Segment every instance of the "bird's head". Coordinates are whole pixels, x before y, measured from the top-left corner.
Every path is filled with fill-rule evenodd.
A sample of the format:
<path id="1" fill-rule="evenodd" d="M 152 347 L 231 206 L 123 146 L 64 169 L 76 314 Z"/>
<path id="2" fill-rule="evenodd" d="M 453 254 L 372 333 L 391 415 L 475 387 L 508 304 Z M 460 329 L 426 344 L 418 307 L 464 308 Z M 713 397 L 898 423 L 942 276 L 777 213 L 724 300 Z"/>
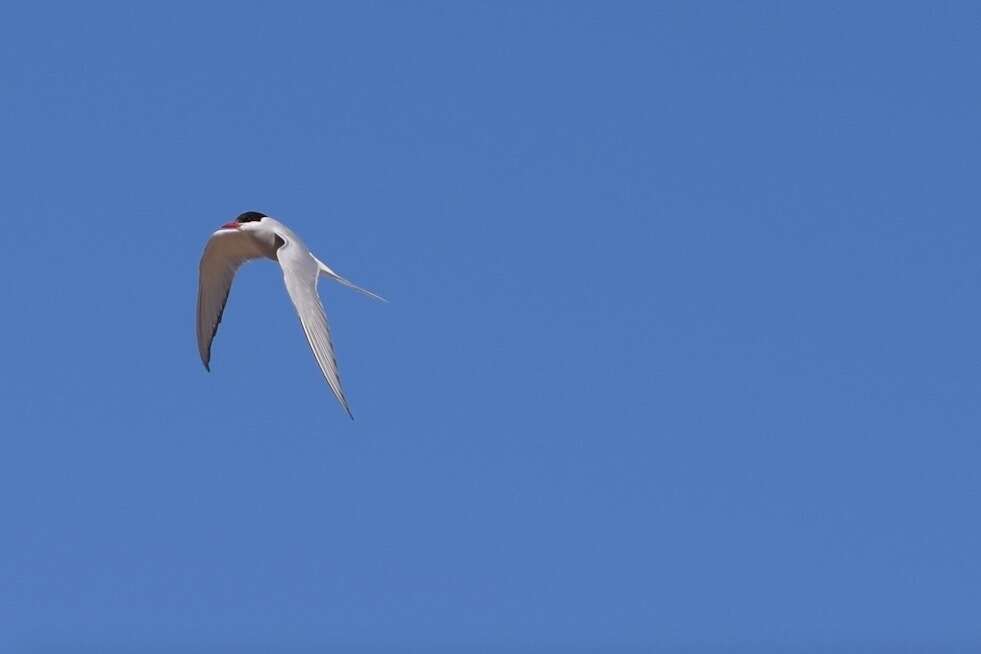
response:
<path id="1" fill-rule="evenodd" d="M 239 215 L 234 221 L 222 225 L 220 229 L 235 230 L 251 230 L 258 226 L 267 215 L 263 213 L 255 211 L 249 211 Z"/>

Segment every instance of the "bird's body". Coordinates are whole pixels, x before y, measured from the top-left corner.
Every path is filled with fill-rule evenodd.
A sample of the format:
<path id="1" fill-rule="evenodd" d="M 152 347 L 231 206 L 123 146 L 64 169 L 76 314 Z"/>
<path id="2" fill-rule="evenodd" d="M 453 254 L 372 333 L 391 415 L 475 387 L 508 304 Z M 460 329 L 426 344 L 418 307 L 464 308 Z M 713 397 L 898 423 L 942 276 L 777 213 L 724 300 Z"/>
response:
<path id="1" fill-rule="evenodd" d="M 309 344 L 329 386 L 349 416 L 351 412 L 341 384 L 326 316 L 317 291 L 319 275 L 325 275 L 336 281 L 377 299 L 383 299 L 373 293 L 357 286 L 339 275 L 314 256 L 294 232 L 277 220 L 258 212 L 245 212 L 213 233 L 206 246 L 200 262 L 197 314 L 197 337 L 200 356 L 206 368 L 210 370 L 211 346 L 221 320 L 235 273 L 242 264 L 255 259 L 266 258 L 280 262 L 287 291 L 296 309 Z"/>

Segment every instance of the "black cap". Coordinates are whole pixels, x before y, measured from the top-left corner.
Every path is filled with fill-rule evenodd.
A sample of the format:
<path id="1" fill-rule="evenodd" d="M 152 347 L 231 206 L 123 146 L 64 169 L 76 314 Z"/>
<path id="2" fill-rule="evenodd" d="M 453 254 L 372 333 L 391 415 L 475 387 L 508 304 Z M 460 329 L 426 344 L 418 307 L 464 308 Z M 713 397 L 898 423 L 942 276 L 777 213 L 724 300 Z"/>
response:
<path id="1" fill-rule="evenodd" d="M 241 223 L 258 221 L 267 216 L 265 214 L 260 212 L 254 211 L 249 211 L 239 215 L 236 219 L 236 222 Z"/>

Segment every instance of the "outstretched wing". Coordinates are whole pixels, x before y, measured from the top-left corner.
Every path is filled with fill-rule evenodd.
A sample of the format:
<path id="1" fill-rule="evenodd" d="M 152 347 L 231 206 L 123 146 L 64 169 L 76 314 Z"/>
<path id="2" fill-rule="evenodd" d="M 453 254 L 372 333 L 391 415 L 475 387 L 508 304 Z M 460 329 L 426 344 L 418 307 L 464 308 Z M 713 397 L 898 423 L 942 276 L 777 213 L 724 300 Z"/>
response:
<path id="1" fill-rule="evenodd" d="M 210 371 L 210 360 L 212 343 L 221 320 L 235 274 L 239 267 L 247 261 L 262 256 L 251 237 L 247 234 L 239 231 L 222 229 L 214 233 L 208 241 L 199 265 L 199 277 L 197 311 L 197 338 L 200 357 L 206 368 Z"/>
<path id="2" fill-rule="evenodd" d="M 353 415 L 343 391 L 337 365 L 326 315 L 317 291 L 317 286 L 320 270 L 318 262 L 304 245 L 284 230 L 282 237 L 285 243 L 277 250 L 277 256 L 283 271 L 286 288 L 298 314 L 302 327 L 315 357 L 328 384 L 346 412 L 353 420 Z"/>

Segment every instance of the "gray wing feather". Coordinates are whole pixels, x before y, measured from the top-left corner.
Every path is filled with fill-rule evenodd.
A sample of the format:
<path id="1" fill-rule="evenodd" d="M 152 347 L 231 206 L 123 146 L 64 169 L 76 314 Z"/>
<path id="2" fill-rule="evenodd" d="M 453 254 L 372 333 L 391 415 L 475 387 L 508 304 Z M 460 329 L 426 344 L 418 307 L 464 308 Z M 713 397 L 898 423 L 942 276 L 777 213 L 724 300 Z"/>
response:
<path id="1" fill-rule="evenodd" d="M 211 347 L 225 308 L 235 274 L 242 264 L 261 255 L 248 235 L 225 230 L 213 233 L 206 246 L 199 264 L 199 276 L 196 329 L 200 357 L 206 369 L 210 370 Z"/>
<path id="2" fill-rule="evenodd" d="M 298 314 L 303 329 L 311 349 L 328 384 L 346 412 L 353 419 L 351 411 L 343 390 L 326 315 L 317 291 L 317 284 L 320 272 L 320 267 L 317 261 L 300 241 L 284 238 L 285 243 L 276 253 L 283 271 L 286 288 Z M 284 237 L 293 237 L 284 231 Z"/>

